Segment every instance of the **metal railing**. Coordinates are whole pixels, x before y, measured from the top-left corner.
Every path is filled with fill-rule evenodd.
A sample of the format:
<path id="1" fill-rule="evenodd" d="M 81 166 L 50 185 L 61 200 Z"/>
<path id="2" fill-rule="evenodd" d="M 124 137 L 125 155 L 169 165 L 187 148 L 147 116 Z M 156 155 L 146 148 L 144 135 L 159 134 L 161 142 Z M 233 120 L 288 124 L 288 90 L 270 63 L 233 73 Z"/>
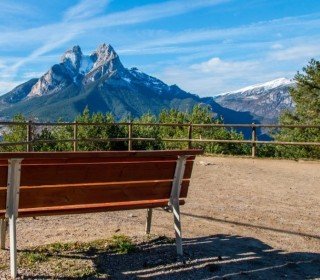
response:
<path id="1" fill-rule="evenodd" d="M 128 151 L 132 150 L 134 140 L 135 141 L 157 141 L 160 139 L 152 138 L 133 137 L 134 126 L 157 126 L 180 127 L 187 127 L 188 129 L 187 138 L 161 138 L 161 141 L 168 142 L 184 142 L 188 143 L 188 148 L 191 149 L 193 143 L 223 143 L 246 144 L 251 145 L 251 153 L 252 157 L 255 157 L 257 153 L 257 145 L 265 144 L 278 145 L 305 146 L 320 146 L 320 142 L 299 142 L 293 141 L 289 142 L 281 141 L 262 141 L 257 139 L 257 129 L 269 128 L 278 129 L 286 128 L 293 129 L 297 128 L 302 129 L 313 128 L 320 129 L 320 125 L 286 125 L 264 124 L 215 124 L 217 123 L 207 124 L 181 123 L 144 123 L 126 122 L 104 123 L 68 122 L 0 122 L 0 126 L 26 126 L 26 132 L 27 138 L 25 141 L 17 142 L 0 142 L 0 146 L 9 146 L 26 145 L 28 151 L 32 151 L 32 146 L 38 143 L 58 143 L 69 142 L 73 143 L 73 151 L 78 151 L 78 142 L 128 142 Z M 243 139 L 239 140 L 221 139 L 205 139 L 193 138 L 193 134 L 194 128 L 214 128 L 212 127 L 223 128 L 242 128 L 251 129 L 251 139 L 247 140 Z M 78 138 L 78 130 L 79 126 L 112 126 L 110 125 L 127 126 L 128 135 L 124 138 Z M 47 126 L 73 126 L 73 139 L 55 139 L 51 140 L 33 139 L 32 136 L 33 127 L 42 127 Z"/>

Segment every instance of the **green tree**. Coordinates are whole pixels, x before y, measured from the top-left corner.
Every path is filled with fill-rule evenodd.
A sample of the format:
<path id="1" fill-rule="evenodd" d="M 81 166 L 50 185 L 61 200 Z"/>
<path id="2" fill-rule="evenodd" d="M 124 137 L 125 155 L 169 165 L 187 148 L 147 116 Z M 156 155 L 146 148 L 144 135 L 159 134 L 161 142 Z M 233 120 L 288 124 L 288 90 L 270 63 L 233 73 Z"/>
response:
<path id="1" fill-rule="evenodd" d="M 13 125 L 8 126 L 6 130 L 3 133 L 3 142 L 12 142 L 14 143 L 19 142 L 23 142 L 27 141 L 27 125 L 25 124 Z M 1 151 L 4 152 L 20 152 L 28 150 L 26 145 L 13 145 L 11 146 L 5 146 L 1 147 Z M 18 122 L 25 123 L 26 121 L 25 117 L 21 114 L 17 114 L 13 119 L 13 122 Z"/>
<path id="2" fill-rule="evenodd" d="M 222 120 L 216 118 L 209 107 L 201 105 L 196 105 L 191 112 L 181 112 L 175 109 L 167 110 L 163 110 L 158 117 L 148 113 L 134 120 L 132 124 L 132 134 L 134 138 L 153 138 L 157 141 L 133 141 L 133 149 L 141 150 L 156 149 L 179 149 L 188 147 L 188 142 L 170 141 L 164 141 L 164 139 L 188 139 L 188 134 L 189 124 L 203 124 L 222 123 Z M 79 141 L 78 146 L 78 151 L 103 150 L 128 150 L 128 141 L 105 141 L 106 139 L 115 138 L 127 138 L 128 134 L 128 126 L 115 123 L 115 117 L 111 114 L 93 113 L 92 115 L 86 107 L 82 114 L 76 117 L 78 124 L 77 137 Z M 34 151 L 68 151 L 73 150 L 73 143 L 69 140 L 73 139 L 73 125 L 67 125 L 34 127 L 33 136 L 35 142 L 33 146 Z M 243 139 L 243 135 L 235 131 L 221 127 L 198 127 L 194 126 L 192 135 L 194 139 Z M 245 145 L 201 142 L 194 142 L 191 146 L 205 149 L 208 153 L 242 154 L 248 151 Z M 4 135 L 4 140 L 10 142 L 25 141 L 27 132 L 26 125 L 10 127 Z M 13 146 L 5 148 L 9 151 L 22 151 L 27 149 L 23 146 Z M 152 125 L 158 122 L 171 124 L 173 123 L 178 124 L 175 126 L 164 126 Z M 14 121 L 25 122 L 25 118 L 21 115 L 15 117 Z M 147 125 L 139 126 L 138 123 L 150 123 L 151 125 Z M 101 139 L 101 141 L 93 141 L 93 139 Z M 68 141 L 56 142 L 59 140 L 66 140 Z M 64 123 L 60 119 L 59 123 Z M 80 124 L 85 122 L 87 125 Z"/>
<path id="3" fill-rule="evenodd" d="M 189 122 L 188 117 L 188 113 L 182 112 L 175 109 L 168 110 L 162 110 L 159 115 L 159 123 L 172 123 L 179 124 L 176 126 L 160 126 L 159 130 L 159 134 L 161 139 L 171 139 L 169 138 L 180 139 L 187 138 L 187 127 L 182 125 Z M 163 141 L 163 149 L 182 149 L 188 146 L 186 142 L 179 142 Z"/>
<path id="4" fill-rule="evenodd" d="M 60 144 L 53 141 L 57 139 L 54 136 L 54 135 L 50 129 L 46 127 L 44 127 L 37 133 L 34 136 L 35 144 L 31 147 L 33 147 L 33 151 L 59 151 L 58 147 L 59 145 Z M 51 140 L 54 142 L 40 142 L 43 140 Z"/>
<path id="5" fill-rule="evenodd" d="M 153 138 L 156 140 L 154 141 L 134 141 L 133 144 L 133 149 L 136 150 L 159 150 L 164 148 L 164 144 L 161 140 L 160 129 L 160 127 L 155 125 L 134 125 L 137 124 L 148 123 L 153 124 L 158 122 L 158 120 L 155 116 L 150 113 L 147 113 L 138 118 L 133 121 L 132 126 L 133 127 L 132 136 L 135 138 Z"/>
<path id="6" fill-rule="evenodd" d="M 94 124 L 95 122 L 102 125 L 78 125 L 78 139 L 84 139 L 78 143 L 79 150 L 83 150 L 87 151 L 92 150 L 123 150 L 127 149 L 127 144 L 123 142 L 111 141 L 104 141 L 105 139 L 112 138 L 122 138 L 126 137 L 125 128 L 115 124 L 115 120 L 114 116 L 110 113 L 105 114 L 99 113 L 90 114 L 89 109 L 85 108 L 82 114 L 76 117 L 76 121 L 80 123 Z M 90 141 L 90 139 L 101 139 L 101 141 Z"/>
<path id="7" fill-rule="evenodd" d="M 200 105 L 196 105 L 190 113 L 186 112 L 180 112 L 174 109 L 161 111 L 159 119 L 161 123 L 196 124 L 222 124 L 222 120 L 214 117 L 214 114 L 209 106 Z M 239 140 L 243 140 L 243 135 L 231 129 L 227 129 L 223 127 L 209 127 L 193 126 L 192 133 L 192 138 L 195 139 Z M 207 153 L 226 154 L 246 154 L 249 150 L 247 146 L 242 144 L 201 142 L 193 142 L 192 145 L 195 148 L 203 148 Z M 162 126 L 160 130 L 161 138 L 188 138 L 188 126 L 178 126 L 174 127 L 168 126 Z M 188 146 L 187 142 L 164 142 L 164 148 L 187 148 Z"/>
<path id="8" fill-rule="evenodd" d="M 302 73 L 298 72 L 295 76 L 296 86 L 290 89 L 290 93 L 294 103 L 296 108 L 292 111 L 287 111 L 282 114 L 280 118 L 280 124 L 285 125 L 320 125 L 320 62 L 316 60 L 312 59 L 306 67 L 304 67 Z M 278 141 L 316 142 L 320 142 L 320 129 L 316 128 L 286 128 L 277 133 L 275 137 Z M 284 146 L 278 147 L 276 151 L 278 156 L 298 158 L 305 158 L 309 157 L 320 158 L 320 147 L 308 146 Z"/>

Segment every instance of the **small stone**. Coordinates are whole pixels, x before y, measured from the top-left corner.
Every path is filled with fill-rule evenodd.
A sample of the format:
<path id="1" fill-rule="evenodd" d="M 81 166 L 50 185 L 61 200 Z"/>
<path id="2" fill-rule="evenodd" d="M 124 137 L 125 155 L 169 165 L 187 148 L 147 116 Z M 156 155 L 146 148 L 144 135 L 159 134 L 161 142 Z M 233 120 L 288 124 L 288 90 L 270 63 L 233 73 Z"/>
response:
<path id="1" fill-rule="evenodd" d="M 199 161 L 199 164 L 204 166 L 208 166 L 213 165 L 215 164 L 203 161 Z"/>
<path id="2" fill-rule="evenodd" d="M 130 214 L 129 217 L 131 218 L 138 217 L 136 215 L 132 214 Z"/>

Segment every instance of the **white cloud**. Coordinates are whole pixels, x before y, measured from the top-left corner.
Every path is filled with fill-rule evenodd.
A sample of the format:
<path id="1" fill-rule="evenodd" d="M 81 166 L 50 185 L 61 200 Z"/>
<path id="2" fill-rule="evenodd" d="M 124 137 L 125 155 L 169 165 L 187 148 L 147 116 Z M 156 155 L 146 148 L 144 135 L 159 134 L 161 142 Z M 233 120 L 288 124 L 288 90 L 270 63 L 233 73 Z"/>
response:
<path id="1" fill-rule="evenodd" d="M 0 14 L 2 17 L 13 16 L 30 16 L 35 14 L 35 11 L 39 10 L 36 8 L 38 7 L 28 5 L 27 3 L 15 3 L 12 1 L 7 1 L 4 0 L 0 1 Z"/>
<path id="2" fill-rule="evenodd" d="M 285 36 L 296 37 L 299 32 L 301 37 L 307 30 L 311 29 L 315 30 L 320 28 L 320 21 L 319 14 L 313 14 L 311 15 L 296 17 L 289 17 L 266 21 L 258 22 L 248 25 L 233 28 L 213 29 L 201 29 L 187 30 L 180 32 L 167 32 L 160 36 L 156 30 L 155 33 L 155 38 L 150 37 L 146 40 L 138 43 L 138 44 L 131 46 L 131 49 L 149 49 L 153 47 L 164 47 L 205 41 L 218 42 L 224 44 L 238 44 L 244 42 L 255 42 L 260 41 L 265 42 L 271 40 L 278 40 L 284 38 L 283 32 L 286 32 Z M 290 36 L 293 30 L 295 30 L 294 35 Z"/>
<path id="3" fill-rule="evenodd" d="M 2 94 L 8 92 L 18 85 L 22 83 L 24 81 L 13 81 L 15 82 L 10 81 L 8 82 L 0 81 L 0 94 Z"/>
<path id="4" fill-rule="evenodd" d="M 93 29 L 96 30 L 105 27 L 118 26 L 139 23 L 172 16 L 185 13 L 196 9 L 219 4 L 230 0 L 212 0 L 192 1 L 188 2 L 180 0 L 163 2 L 158 4 L 151 4 L 132 9 L 125 11 L 112 13 L 104 16 L 91 17 L 97 13 L 100 12 L 101 8 L 109 2 L 104 0 L 98 5 L 100 9 L 97 8 L 92 1 L 85 0 L 80 2 L 76 5 L 70 8 L 64 13 L 64 17 L 62 21 L 58 23 L 30 29 L 11 32 L 5 32 L 0 35 L 0 45 L 13 44 L 20 44 L 33 42 L 40 42 L 42 45 L 36 49 L 28 56 L 6 69 L 6 73 L 2 73 L 2 75 L 8 74 L 13 77 L 19 68 L 25 64 L 63 45 L 73 39 L 77 36 Z M 25 35 L 21 36 L 22 32 Z"/>
<path id="5" fill-rule="evenodd" d="M 181 0 L 174 1 L 168 1 L 156 4 L 150 4 L 127 10 L 94 17 L 93 19 L 92 16 L 98 11 L 94 5 L 90 5 L 91 1 L 82 1 L 77 5 L 72 7 L 64 13 L 64 17 L 62 21 L 56 23 L 34 28 L 23 30 L 0 33 L 0 47 L 8 45 L 15 46 L 16 43 L 24 42 L 28 44 L 30 41 L 37 42 L 41 42 L 49 36 L 58 32 L 60 35 L 66 33 L 73 33 L 77 32 L 82 33 L 102 28 L 140 23 L 190 12 L 196 9 L 216 5 L 223 2 L 227 2 L 231 0 L 214 0 L 192 1 L 188 2 Z M 84 18 L 78 13 L 84 9 L 84 4 L 88 9 L 85 14 L 88 18 Z M 100 6 L 101 9 L 101 3 L 107 4 L 107 1 L 101 1 Z M 77 20 L 80 16 L 81 16 L 81 20 Z M 25 36 L 20 36 L 22 32 Z"/>
<path id="6" fill-rule="evenodd" d="M 67 10 L 64 14 L 64 21 L 68 22 L 69 21 L 73 21 L 87 19 L 99 14 L 103 13 L 104 10 L 107 5 L 110 1 L 108 0 L 83 0 L 83 1 Z"/>
<path id="7" fill-rule="evenodd" d="M 6 67 L 5 63 L 0 60 L 0 69 L 1 69 Z"/>
<path id="8" fill-rule="evenodd" d="M 280 71 L 268 61 L 264 59 L 258 60 L 241 61 L 237 60 L 224 60 L 218 57 L 214 57 L 206 61 L 197 64 L 193 64 L 187 67 L 178 67 L 176 66 L 168 67 L 163 71 L 155 74 L 170 84 L 177 84 L 185 90 L 204 96 L 212 96 L 229 91 L 250 85 L 267 81 L 281 77 L 287 77 L 291 78 L 295 72 L 290 70 L 284 70 Z"/>
<path id="9" fill-rule="evenodd" d="M 44 74 L 43 72 L 39 72 L 31 71 L 32 72 L 27 72 L 23 73 L 22 78 L 25 79 L 39 78 L 40 77 Z"/>
<path id="10" fill-rule="evenodd" d="M 222 60 L 218 57 L 214 57 L 206 61 L 198 64 L 194 64 L 190 66 L 190 69 L 195 70 L 196 70 L 202 73 L 223 74 L 228 74 L 235 71 L 235 69 L 239 72 L 251 70 L 256 68 L 257 67 L 257 63 L 256 62 L 248 61 L 224 61 Z"/>
<path id="11" fill-rule="evenodd" d="M 285 47 L 283 45 L 279 43 L 274 43 L 276 44 L 272 44 L 271 49 L 278 50 L 278 49 L 282 49 Z"/>
<path id="12" fill-rule="evenodd" d="M 314 42 L 311 44 L 307 44 L 309 43 L 284 48 L 281 50 L 270 53 L 270 59 L 274 59 L 279 61 L 304 60 L 309 60 L 314 57 L 318 57 L 320 56 L 320 52 L 319 43 Z"/>

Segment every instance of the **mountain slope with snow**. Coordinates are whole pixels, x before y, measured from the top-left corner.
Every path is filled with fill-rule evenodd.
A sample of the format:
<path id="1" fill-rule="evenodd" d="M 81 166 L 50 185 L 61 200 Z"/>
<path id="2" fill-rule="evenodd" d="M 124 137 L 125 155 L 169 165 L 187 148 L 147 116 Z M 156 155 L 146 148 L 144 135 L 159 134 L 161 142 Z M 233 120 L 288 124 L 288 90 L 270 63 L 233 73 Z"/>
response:
<path id="1" fill-rule="evenodd" d="M 260 84 L 249 86 L 238 90 L 225 93 L 214 97 L 214 100 L 222 106 L 239 112 L 250 112 L 252 115 L 263 123 L 276 123 L 282 111 L 287 110 L 293 110 L 294 105 L 289 92 L 289 89 L 295 85 L 293 81 L 285 78 L 280 78 L 275 80 Z"/>
<path id="2" fill-rule="evenodd" d="M 211 98 L 203 98 L 182 90 L 176 85 L 168 85 L 156 78 L 148 75 L 135 68 L 128 69 L 123 66 L 118 55 L 110 45 L 103 44 L 89 55 L 83 54 L 80 47 L 76 46 L 64 53 L 59 64 L 54 65 L 42 76 L 38 79 L 33 79 L 17 87 L 8 93 L 0 97 L 0 118 L 9 119 L 20 112 L 27 117 L 43 120 L 56 120 L 60 118 L 67 120 L 72 120 L 87 106 L 91 112 L 113 113 L 119 119 L 126 117 L 137 117 L 148 112 L 158 114 L 163 109 L 174 108 L 183 111 L 191 110 L 197 104 L 205 104 L 210 106 L 213 112 L 224 118 L 225 122 L 232 123 L 247 123 L 253 120 L 251 114 L 239 112 L 222 107 Z"/>

